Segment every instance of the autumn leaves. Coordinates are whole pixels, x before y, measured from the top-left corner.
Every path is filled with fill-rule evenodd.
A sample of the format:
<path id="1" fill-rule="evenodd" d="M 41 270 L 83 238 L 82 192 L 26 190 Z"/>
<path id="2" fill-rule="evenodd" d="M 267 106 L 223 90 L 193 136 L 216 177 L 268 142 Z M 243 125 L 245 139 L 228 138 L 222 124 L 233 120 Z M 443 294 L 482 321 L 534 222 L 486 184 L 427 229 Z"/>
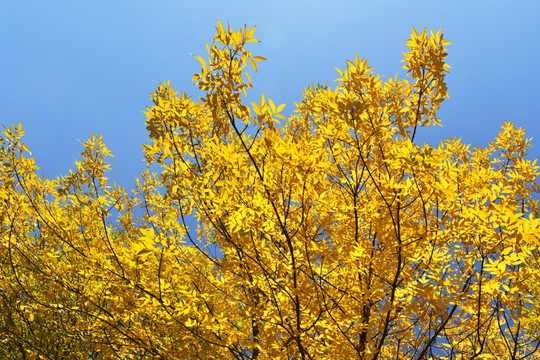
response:
<path id="1" fill-rule="evenodd" d="M 444 77 L 449 68 L 445 61 L 447 43 L 441 32 L 412 31 L 404 61 L 408 79 L 380 79 L 362 58 L 347 62 L 335 87 L 313 86 L 307 89 L 288 120 L 279 113 L 285 108 L 262 95 L 259 103 L 244 104 L 243 95 L 252 87 L 247 68 L 255 70 L 262 59 L 245 48 L 255 40 L 253 27 L 236 31 L 219 23 L 206 60 L 196 55 L 202 70 L 192 78 L 204 95 L 197 101 L 164 82 L 150 95 L 154 104 L 145 111 L 148 142 L 142 146 L 148 169 L 141 174 L 132 193 L 111 185 L 105 175 L 109 152 L 97 135 L 86 141 L 74 173 L 54 181 L 41 178 L 22 141 L 21 127 L 4 128 L 1 145 L 0 341 L 6 358 L 115 358 L 146 359 L 213 358 L 392 359 L 399 355 L 411 359 L 516 358 L 534 353 L 539 339 L 524 312 L 534 304 L 533 282 L 539 271 L 531 265 L 537 252 L 540 223 L 535 216 L 538 206 L 534 196 L 538 166 L 524 157 L 529 143 L 522 130 L 506 123 L 496 141 L 485 148 L 471 148 L 452 138 L 436 146 L 415 143 L 419 128 L 439 124 L 436 111 L 448 96 Z"/>

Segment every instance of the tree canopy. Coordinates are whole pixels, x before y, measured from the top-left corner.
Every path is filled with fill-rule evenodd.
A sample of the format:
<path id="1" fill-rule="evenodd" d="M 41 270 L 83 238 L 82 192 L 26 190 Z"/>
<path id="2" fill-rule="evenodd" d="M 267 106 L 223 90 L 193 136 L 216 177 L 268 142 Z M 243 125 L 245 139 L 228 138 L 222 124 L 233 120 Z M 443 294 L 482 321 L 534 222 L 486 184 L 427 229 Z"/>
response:
<path id="1" fill-rule="evenodd" d="M 446 42 L 441 31 L 412 31 L 404 57 L 405 78 L 381 79 L 363 58 L 347 61 L 334 87 L 316 84 L 306 88 L 290 117 L 282 116 L 283 107 L 262 95 L 259 102 L 246 103 L 244 96 L 252 86 L 248 71 L 257 71 L 257 63 L 266 59 L 247 50 L 256 28 L 231 29 L 218 22 L 213 43 L 207 46 L 208 58 L 196 57 L 202 68 L 192 79 L 203 94 L 197 101 L 164 82 L 150 95 L 153 105 L 145 110 L 148 142 L 142 145 L 147 166 L 130 192 L 106 178 L 110 153 L 100 137 L 92 134 L 70 174 L 50 180 L 38 175 L 38 167 L 24 142 L 22 125 L 5 126 L 0 141 L 0 357 L 14 359 L 422 359 L 524 359 L 540 352 L 537 306 L 539 267 L 535 265 L 540 241 L 536 179 L 539 167 L 526 157 L 530 142 L 522 129 L 507 121 L 494 141 L 485 147 L 472 147 L 452 137 L 434 145 L 417 143 L 417 133 L 441 123 L 436 113 L 447 94 Z"/>

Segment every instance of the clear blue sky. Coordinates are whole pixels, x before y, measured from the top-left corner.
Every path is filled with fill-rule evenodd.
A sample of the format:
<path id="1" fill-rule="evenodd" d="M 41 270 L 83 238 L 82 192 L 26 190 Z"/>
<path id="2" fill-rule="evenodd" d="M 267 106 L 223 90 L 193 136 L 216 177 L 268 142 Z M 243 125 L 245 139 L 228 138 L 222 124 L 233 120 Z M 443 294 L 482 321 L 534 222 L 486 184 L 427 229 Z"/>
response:
<path id="1" fill-rule="evenodd" d="M 448 61 L 452 68 L 448 77 L 450 98 L 440 111 L 444 128 L 430 129 L 421 137 L 432 144 L 445 137 L 456 136 L 473 145 L 484 146 L 495 137 L 505 120 L 512 121 L 525 128 L 529 137 L 534 137 L 531 158 L 540 156 L 539 71 L 540 39 L 539 26 L 540 1 L 401 1 L 320 1 L 312 0 L 264 1 L 96 0 L 90 1 L 60 0 L 6 1 L 0 3 L 1 72 L 0 83 L 0 124 L 21 123 L 27 132 L 26 141 L 46 177 L 53 177 L 67 173 L 81 149 L 78 139 L 84 140 L 92 133 L 101 134 L 114 155 L 111 178 L 129 188 L 143 166 L 141 144 L 146 139 L 143 110 L 149 103 L 148 95 L 162 81 L 170 80 L 177 90 L 197 94 L 189 78 L 200 69 L 198 63 L 189 53 L 205 55 L 204 42 L 211 42 L 217 19 L 234 27 L 257 26 L 256 35 L 262 42 L 251 47 L 253 52 L 269 59 L 259 65 L 259 74 L 253 77 L 254 87 L 251 97 L 259 98 L 261 90 L 276 103 L 288 103 L 286 110 L 291 111 L 302 90 L 311 83 L 332 83 L 338 76 L 333 67 L 343 68 L 346 60 L 358 53 L 386 78 L 402 72 L 400 60 L 412 27 L 442 29 L 450 42 Z"/>

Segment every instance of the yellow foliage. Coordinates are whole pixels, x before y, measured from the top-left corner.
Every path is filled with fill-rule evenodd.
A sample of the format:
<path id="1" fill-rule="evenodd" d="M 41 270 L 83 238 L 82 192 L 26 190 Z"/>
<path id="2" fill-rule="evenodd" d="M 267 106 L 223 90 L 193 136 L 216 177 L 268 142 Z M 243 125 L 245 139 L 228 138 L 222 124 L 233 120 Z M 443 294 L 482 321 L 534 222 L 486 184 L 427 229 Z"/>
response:
<path id="1" fill-rule="evenodd" d="M 218 22 L 213 43 L 207 47 L 208 58 L 196 56 L 202 71 L 191 78 L 204 94 L 198 101 L 163 82 L 151 95 L 153 105 L 145 110 L 148 142 L 142 146 L 148 166 L 129 193 L 108 181 L 106 157 L 113 155 L 95 134 L 83 144 L 82 156 L 68 176 L 50 180 L 37 176 L 37 165 L 22 140 L 22 126 L 4 127 L 0 147 L 0 358 L 148 359 L 396 359 L 515 359 L 539 354 L 535 298 L 539 273 L 534 262 L 538 253 L 540 229 L 536 199 L 538 166 L 525 158 L 530 144 L 522 129 L 506 122 L 496 140 L 485 148 L 472 148 L 457 139 L 448 139 L 435 146 L 415 142 L 417 130 L 441 123 L 436 113 L 447 94 L 446 42 L 442 32 L 412 31 L 403 62 L 409 79 L 381 79 L 363 58 L 346 62 L 335 87 L 311 85 L 288 118 L 281 114 L 285 107 L 261 95 L 260 103 L 245 104 L 243 97 L 251 87 L 248 67 L 257 71 L 257 63 L 266 59 L 245 49 L 254 39 L 254 28 L 235 31 Z"/>

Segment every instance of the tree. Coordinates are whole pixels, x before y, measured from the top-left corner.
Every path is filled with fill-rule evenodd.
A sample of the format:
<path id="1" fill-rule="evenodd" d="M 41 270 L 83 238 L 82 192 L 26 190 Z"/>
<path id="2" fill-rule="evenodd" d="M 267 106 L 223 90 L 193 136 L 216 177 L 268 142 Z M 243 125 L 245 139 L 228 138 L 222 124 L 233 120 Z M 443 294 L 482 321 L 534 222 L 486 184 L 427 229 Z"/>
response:
<path id="1" fill-rule="evenodd" d="M 254 28 L 235 31 L 219 23 L 207 60 L 196 56 L 202 68 L 192 79 L 204 95 L 198 100 L 176 92 L 169 83 L 163 83 L 150 95 L 154 104 L 145 111 L 149 142 L 143 145 L 147 166 L 131 194 L 106 179 L 106 157 L 111 155 L 99 136 L 92 135 L 70 175 L 51 180 L 36 175 L 37 166 L 23 143 L 21 126 L 5 127 L 0 143 L 0 255 L 0 355 L 15 359 L 224 359 L 296 358 L 301 359 L 523 359 L 539 353 L 540 337 L 524 313 L 533 308 L 538 271 L 531 264 L 538 249 L 540 230 L 536 201 L 538 165 L 525 157 L 530 144 L 522 129 L 506 122 L 497 138 L 485 148 L 472 148 L 457 139 L 448 139 L 435 146 L 415 143 L 417 131 L 440 123 L 436 113 L 447 94 L 446 41 L 441 32 L 412 31 L 404 61 L 408 78 L 380 79 L 363 59 L 348 61 L 335 86 L 310 86 L 288 120 L 280 113 L 284 109 L 262 95 L 259 103 L 246 104 L 242 96 L 252 86 L 247 69 L 266 59 L 251 54 L 245 47 L 254 40 Z"/>

